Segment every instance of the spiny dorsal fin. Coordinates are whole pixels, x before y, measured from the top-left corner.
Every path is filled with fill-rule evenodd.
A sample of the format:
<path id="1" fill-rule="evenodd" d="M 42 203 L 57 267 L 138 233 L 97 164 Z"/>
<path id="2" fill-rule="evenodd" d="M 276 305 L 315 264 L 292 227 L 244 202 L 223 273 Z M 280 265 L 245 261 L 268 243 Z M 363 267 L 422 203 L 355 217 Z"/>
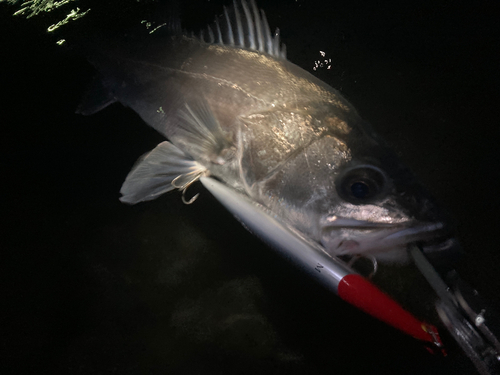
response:
<path id="1" fill-rule="evenodd" d="M 215 22 L 199 32 L 198 38 L 201 42 L 251 49 L 277 57 L 286 59 L 286 46 L 280 42 L 280 34 L 278 28 L 272 36 L 264 11 L 257 8 L 254 0 L 251 0 L 249 5 L 246 0 L 233 0 L 233 5 L 229 8 L 224 7 L 223 15 L 216 18 Z"/>

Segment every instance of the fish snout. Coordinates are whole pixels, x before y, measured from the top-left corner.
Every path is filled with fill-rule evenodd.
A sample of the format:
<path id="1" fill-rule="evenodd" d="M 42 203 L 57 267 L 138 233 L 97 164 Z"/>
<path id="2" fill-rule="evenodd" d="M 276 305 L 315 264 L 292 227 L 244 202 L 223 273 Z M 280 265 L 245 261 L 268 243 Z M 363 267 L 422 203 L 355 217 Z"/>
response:
<path id="1" fill-rule="evenodd" d="M 404 261 L 407 257 L 407 246 L 411 243 L 417 243 L 432 264 L 436 266 L 453 264 L 460 256 L 462 252 L 459 242 L 454 235 L 454 228 L 442 222 L 419 222 L 413 220 L 401 223 L 382 223 L 363 221 L 344 218 L 339 218 L 328 223 L 323 223 L 321 235 L 321 243 L 329 253 L 335 256 L 341 255 L 368 254 L 378 257 L 382 256 L 389 261 Z"/>

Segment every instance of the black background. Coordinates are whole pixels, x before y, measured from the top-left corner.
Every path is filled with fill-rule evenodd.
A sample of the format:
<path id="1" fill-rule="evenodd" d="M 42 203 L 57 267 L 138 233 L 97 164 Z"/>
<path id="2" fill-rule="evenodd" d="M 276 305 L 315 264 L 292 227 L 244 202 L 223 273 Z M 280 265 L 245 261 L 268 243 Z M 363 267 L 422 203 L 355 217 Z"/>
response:
<path id="1" fill-rule="evenodd" d="M 14 9 L 2 3 L 0 33 L 2 51 L 1 188 L 1 370 L 4 375 L 39 372 L 96 374 L 100 373 L 135 374 L 310 374 L 322 372 L 336 374 L 398 373 L 413 374 L 467 374 L 475 372 L 450 343 L 450 356 L 444 359 L 427 353 L 421 344 L 368 317 L 322 289 L 246 232 L 207 192 L 203 192 L 195 204 L 186 207 L 175 192 L 148 203 L 130 207 L 118 202 L 120 185 L 136 159 L 163 139 L 144 124 L 135 113 L 116 104 L 90 118 L 73 114 L 93 71 L 85 59 L 55 44 L 43 30 L 73 5 L 29 20 L 11 16 Z M 291 61 L 311 72 L 321 50 L 331 59 L 331 69 L 322 68 L 313 73 L 342 92 L 388 141 L 457 220 L 460 238 L 467 254 L 458 265 L 460 274 L 498 308 L 500 284 L 498 272 L 499 152 L 500 129 L 497 115 L 499 96 L 497 7 L 494 1 L 473 2 L 467 6 L 449 1 L 371 1 L 327 2 L 298 0 L 261 2 L 272 28 L 279 26 Z M 68 32 L 84 35 L 97 23 L 105 29 L 126 20 L 129 14 L 147 8 L 142 2 L 81 2 L 77 6 L 94 8 L 88 16 L 67 26 Z M 186 26 L 196 29 L 220 14 L 223 2 L 193 1 L 179 7 Z"/>

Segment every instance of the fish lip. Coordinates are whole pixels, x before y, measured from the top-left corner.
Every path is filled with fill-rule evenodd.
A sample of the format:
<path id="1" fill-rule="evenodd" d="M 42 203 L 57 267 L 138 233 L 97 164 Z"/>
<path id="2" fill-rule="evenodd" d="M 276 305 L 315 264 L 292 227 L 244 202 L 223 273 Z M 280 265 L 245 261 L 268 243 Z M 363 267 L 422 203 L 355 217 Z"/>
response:
<path id="1" fill-rule="evenodd" d="M 410 224 L 406 225 L 401 229 L 393 232 L 387 235 L 384 239 L 386 241 L 396 241 L 399 239 L 405 239 L 404 243 L 409 243 L 413 242 L 431 240 L 442 235 L 443 230 L 445 230 L 445 225 L 441 222 L 432 222 L 430 223 L 426 223 Z"/>
<path id="2" fill-rule="evenodd" d="M 373 243 L 373 248 L 390 248 L 397 246 L 407 245 L 411 243 L 418 243 L 425 247 L 429 247 L 439 248 L 440 244 L 452 237 L 447 226 L 442 222 L 422 222 L 410 220 L 392 223 L 374 222 L 337 217 L 335 220 L 328 220 L 324 222 L 323 231 L 352 230 L 367 231 L 374 230 L 379 233 L 370 238 L 378 243 Z M 356 240 L 363 237 L 354 235 L 351 239 Z"/>
<path id="3" fill-rule="evenodd" d="M 431 263 L 440 264 L 454 262 L 462 257 L 463 251 L 459 241 L 455 235 L 453 228 L 446 223 L 442 222 L 434 222 L 430 223 L 420 223 L 413 225 L 392 233 L 385 237 L 383 241 L 387 243 L 391 243 L 399 245 L 407 245 L 414 243 L 424 252 Z"/>
<path id="4" fill-rule="evenodd" d="M 367 221 L 345 218 L 334 216 L 333 219 L 329 218 L 323 221 L 323 228 L 329 228 L 336 229 L 334 228 L 342 229 L 340 228 L 361 229 L 369 229 L 388 228 L 405 227 L 407 224 L 407 222 L 395 223 L 391 223 L 375 222 Z"/>

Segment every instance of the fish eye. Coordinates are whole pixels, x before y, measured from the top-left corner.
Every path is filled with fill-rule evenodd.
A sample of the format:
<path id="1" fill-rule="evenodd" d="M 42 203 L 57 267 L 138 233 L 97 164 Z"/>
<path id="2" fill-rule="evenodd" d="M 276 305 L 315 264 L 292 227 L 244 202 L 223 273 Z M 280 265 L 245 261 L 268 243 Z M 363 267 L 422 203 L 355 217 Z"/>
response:
<path id="1" fill-rule="evenodd" d="M 355 182 L 350 186 L 351 192 L 353 196 L 359 199 L 363 199 L 369 196 L 371 192 L 370 186 L 364 181 L 358 181 L 356 182 Z"/>
<path id="2" fill-rule="evenodd" d="M 342 172 L 339 177 L 336 184 L 339 195 L 344 199 L 355 204 L 361 204 L 366 203 L 374 199 L 379 198 L 382 193 L 386 190 L 386 178 L 385 173 L 378 168 L 370 165 L 358 165 Z"/>

